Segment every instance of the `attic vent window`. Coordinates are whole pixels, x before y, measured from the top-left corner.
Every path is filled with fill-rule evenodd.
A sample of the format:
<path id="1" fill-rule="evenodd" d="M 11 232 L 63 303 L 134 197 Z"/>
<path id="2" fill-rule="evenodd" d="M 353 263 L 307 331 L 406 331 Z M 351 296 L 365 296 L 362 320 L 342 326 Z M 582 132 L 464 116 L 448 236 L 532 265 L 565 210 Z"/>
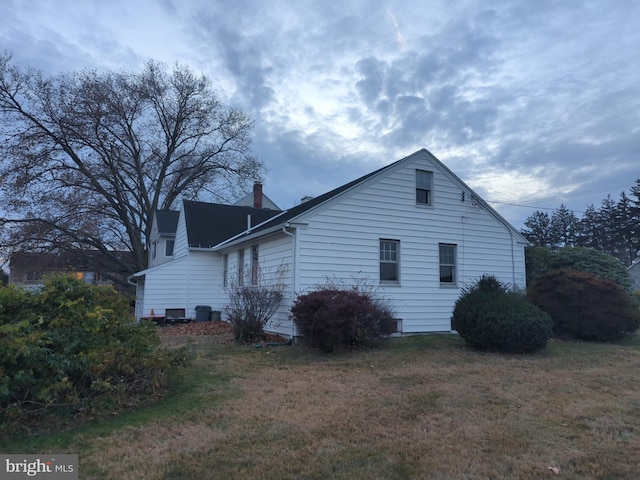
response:
<path id="1" fill-rule="evenodd" d="M 420 170 L 416 170 L 416 204 L 423 205 L 432 206 L 433 177 L 433 173 L 429 171 Z"/>

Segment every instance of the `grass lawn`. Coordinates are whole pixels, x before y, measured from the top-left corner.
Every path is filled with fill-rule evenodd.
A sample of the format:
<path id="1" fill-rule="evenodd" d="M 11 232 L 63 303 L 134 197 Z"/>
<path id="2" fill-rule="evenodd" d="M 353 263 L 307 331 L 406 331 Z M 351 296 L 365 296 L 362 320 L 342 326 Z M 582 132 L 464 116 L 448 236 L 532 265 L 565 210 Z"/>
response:
<path id="1" fill-rule="evenodd" d="M 260 348 L 234 346 L 224 342 L 228 335 L 167 337 L 168 344 L 190 344 L 199 355 L 194 365 L 175 379 L 172 391 L 159 403 L 62 433 L 13 439 L 0 443 L 2 453 L 79 453 L 81 479 L 366 479 L 640 479 L 640 337 L 635 337 L 622 344 L 593 344 L 552 341 L 544 352 L 528 356 L 489 354 L 468 350 L 457 336 L 441 335 L 400 338 L 386 341 L 382 349 L 326 355 L 298 346 Z"/>

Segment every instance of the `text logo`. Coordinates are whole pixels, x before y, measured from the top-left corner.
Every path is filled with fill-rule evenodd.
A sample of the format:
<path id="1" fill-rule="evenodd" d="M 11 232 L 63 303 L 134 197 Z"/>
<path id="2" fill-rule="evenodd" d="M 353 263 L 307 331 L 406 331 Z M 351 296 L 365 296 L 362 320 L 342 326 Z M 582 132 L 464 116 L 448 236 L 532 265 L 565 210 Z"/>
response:
<path id="1" fill-rule="evenodd" d="M 15 454 L 0 454 L 0 480 L 36 479 L 51 480 L 78 480 L 78 455 L 61 454 L 59 455 L 49 454 L 37 455 Z"/>

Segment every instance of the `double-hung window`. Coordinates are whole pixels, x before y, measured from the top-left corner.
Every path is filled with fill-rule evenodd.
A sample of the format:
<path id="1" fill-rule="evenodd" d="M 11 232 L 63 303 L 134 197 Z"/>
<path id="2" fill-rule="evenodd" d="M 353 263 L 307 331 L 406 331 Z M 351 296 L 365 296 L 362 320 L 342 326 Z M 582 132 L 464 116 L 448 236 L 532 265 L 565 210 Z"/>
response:
<path id="1" fill-rule="evenodd" d="M 259 281 L 259 250 L 257 245 L 252 247 L 251 252 L 251 285 L 258 285 Z"/>
<path id="2" fill-rule="evenodd" d="M 420 205 L 433 206 L 433 172 L 422 170 L 416 170 L 416 204 Z"/>
<path id="3" fill-rule="evenodd" d="M 440 285 L 456 285 L 457 281 L 456 262 L 456 254 L 457 246 L 453 244 L 439 244 L 439 257 Z"/>
<path id="4" fill-rule="evenodd" d="M 245 253 L 243 249 L 239 250 L 238 249 L 237 258 L 238 280 L 238 285 L 242 286 L 244 283 L 244 253 Z"/>
<path id="5" fill-rule="evenodd" d="M 399 277 L 400 245 L 400 241 L 396 240 L 381 239 L 379 243 L 380 275 L 380 283 L 399 283 Z"/>
<path id="6" fill-rule="evenodd" d="M 173 254 L 174 247 L 175 241 L 172 239 L 167 239 L 165 242 L 165 257 L 171 257 Z"/>
<path id="7" fill-rule="evenodd" d="M 228 254 L 224 254 L 223 257 L 223 286 L 226 287 L 228 286 L 228 275 L 229 261 L 228 263 L 229 258 Z"/>

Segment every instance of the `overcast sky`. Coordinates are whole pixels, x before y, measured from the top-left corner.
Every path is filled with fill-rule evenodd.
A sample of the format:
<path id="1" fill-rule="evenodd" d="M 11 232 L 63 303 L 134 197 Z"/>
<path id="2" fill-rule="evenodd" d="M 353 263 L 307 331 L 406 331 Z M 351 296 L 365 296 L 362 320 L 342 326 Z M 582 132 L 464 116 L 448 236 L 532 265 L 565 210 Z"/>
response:
<path id="1" fill-rule="evenodd" d="M 0 0 L 0 50 L 12 51 L 15 61 L 53 73 L 87 68 L 137 70 L 148 58 L 172 65 L 177 61 L 209 76 L 222 99 L 250 114 L 255 121 L 253 153 L 267 164 L 264 192 L 283 208 L 293 207 L 305 195 L 318 195 L 425 147 L 517 227 L 535 210 L 514 205 L 554 209 L 563 203 L 580 215 L 588 204 L 598 205 L 609 193 L 616 199 L 640 177 L 640 2 L 633 0 L 434 0 L 412 1 L 356 0 L 316 1 L 232 0 Z"/>

